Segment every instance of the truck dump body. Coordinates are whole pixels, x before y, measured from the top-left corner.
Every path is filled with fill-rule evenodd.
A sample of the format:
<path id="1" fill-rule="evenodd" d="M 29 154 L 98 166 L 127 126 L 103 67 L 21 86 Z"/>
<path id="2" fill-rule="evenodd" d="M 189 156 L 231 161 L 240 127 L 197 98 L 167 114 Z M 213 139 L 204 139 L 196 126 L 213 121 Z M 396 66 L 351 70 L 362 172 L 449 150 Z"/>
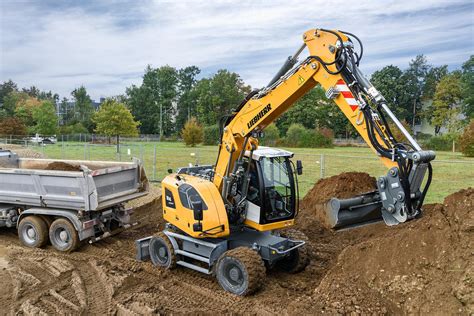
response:
<path id="1" fill-rule="evenodd" d="M 97 162 L 73 160 L 57 160 L 18 158 L 13 168 L 0 168 L 0 203 L 19 205 L 30 207 L 41 207 L 88 211 L 99 211 L 141 196 L 147 194 L 148 184 L 143 169 L 138 161 L 130 162 Z M 78 171 L 48 170 L 50 165 L 59 162 L 77 168 Z"/>

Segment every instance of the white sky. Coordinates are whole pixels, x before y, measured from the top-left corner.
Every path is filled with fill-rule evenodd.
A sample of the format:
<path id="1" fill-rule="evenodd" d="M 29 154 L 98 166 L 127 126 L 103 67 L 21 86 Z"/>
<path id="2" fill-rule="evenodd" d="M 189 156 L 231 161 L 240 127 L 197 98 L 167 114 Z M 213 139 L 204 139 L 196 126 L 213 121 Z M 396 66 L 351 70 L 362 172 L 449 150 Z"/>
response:
<path id="1" fill-rule="evenodd" d="M 301 34 L 309 29 L 317 27 L 340 29 L 356 34 L 363 40 L 365 50 L 361 68 L 368 74 L 390 63 L 406 69 L 409 61 L 418 54 L 425 54 L 432 65 L 448 64 L 451 69 L 459 68 L 474 52 L 474 1 L 433 1 L 422 0 L 379 1 L 375 0 L 343 1 L 316 0 L 308 1 L 159 1 L 73 1 L 0 0 L 0 81 L 11 79 L 21 87 L 34 85 L 43 90 L 50 90 L 68 98 L 74 88 L 84 84 L 93 99 L 125 93 L 125 88 L 133 84 L 140 84 L 144 68 L 149 64 L 155 67 L 167 64 L 178 68 L 193 65 L 199 66 L 206 77 L 222 67 L 239 73 L 245 82 L 255 87 L 265 86 L 288 55 L 292 54 L 301 43 Z"/>

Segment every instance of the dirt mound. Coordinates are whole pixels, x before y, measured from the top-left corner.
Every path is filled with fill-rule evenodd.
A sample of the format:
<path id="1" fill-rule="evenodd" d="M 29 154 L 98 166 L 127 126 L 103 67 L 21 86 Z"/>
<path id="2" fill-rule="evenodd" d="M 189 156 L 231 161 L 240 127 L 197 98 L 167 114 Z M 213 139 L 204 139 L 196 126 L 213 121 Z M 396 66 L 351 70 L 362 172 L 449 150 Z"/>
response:
<path id="1" fill-rule="evenodd" d="M 50 170 L 69 171 L 81 171 L 81 170 L 80 166 L 68 164 L 68 163 L 58 161 L 56 162 L 49 163 L 45 170 Z"/>
<path id="2" fill-rule="evenodd" d="M 360 172 L 348 172 L 327 178 L 320 179 L 306 195 L 300 204 L 300 209 L 299 220 L 303 224 L 299 226 L 304 230 L 319 228 L 321 225 L 326 226 L 326 215 L 325 217 L 326 203 L 332 198 L 338 198 L 343 199 L 353 197 L 360 194 L 369 192 L 376 189 L 376 179 L 368 174 Z"/>
<path id="3" fill-rule="evenodd" d="M 399 226 L 378 228 L 365 227 L 375 235 L 343 248 L 334 266 L 325 276 L 315 291 L 310 302 L 318 301 L 323 311 L 343 313 L 359 312 L 363 314 L 376 312 L 381 313 L 441 314 L 470 313 L 474 312 L 474 292 L 473 288 L 474 272 L 474 262 L 472 252 L 472 244 L 474 228 L 474 189 L 469 188 L 446 197 L 443 205 L 439 204 L 426 205 L 423 218 Z M 346 238 L 360 238 L 359 232 L 355 230 L 347 233 Z"/>
<path id="4" fill-rule="evenodd" d="M 21 158 L 44 158 L 43 154 L 37 151 L 30 148 L 23 147 L 19 145 L 7 144 L 2 144 L 0 147 L 1 148 L 6 150 L 10 150 L 14 152 Z"/>
<path id="5" fill-rule="evenodd" d="M 315 204 L 325 203 L 332 198 L 348 198 L 358 194 L 365 193 L 376 189 L 376 182 L 375 178 L 366 173 L 358 172 L 346 172 L 332 177 L 320 179 L 308 193 L 302 201 L 302 207 L 310 207 Z"/>

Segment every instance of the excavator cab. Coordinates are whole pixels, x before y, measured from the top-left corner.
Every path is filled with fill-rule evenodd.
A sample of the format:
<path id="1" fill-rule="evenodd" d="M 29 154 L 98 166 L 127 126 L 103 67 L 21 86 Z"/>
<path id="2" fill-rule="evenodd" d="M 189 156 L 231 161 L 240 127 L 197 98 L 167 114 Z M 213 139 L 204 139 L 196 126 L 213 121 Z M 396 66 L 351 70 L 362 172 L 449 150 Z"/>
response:
<path id="1" fill-rule="evenodd" d="M 250 163 L 249 170 L 249 183 L 247 197 L 247 205 L 246 220 L 262 225 L 293 219 L 296 213 L 297 207 L 298 188 L 296 180 L 296 171 L 291 160 L 293 153 L 280 149 L 265 147 L 260 147 L 252 153 L 252 157 L 246 157 L 246 164 Z"/>

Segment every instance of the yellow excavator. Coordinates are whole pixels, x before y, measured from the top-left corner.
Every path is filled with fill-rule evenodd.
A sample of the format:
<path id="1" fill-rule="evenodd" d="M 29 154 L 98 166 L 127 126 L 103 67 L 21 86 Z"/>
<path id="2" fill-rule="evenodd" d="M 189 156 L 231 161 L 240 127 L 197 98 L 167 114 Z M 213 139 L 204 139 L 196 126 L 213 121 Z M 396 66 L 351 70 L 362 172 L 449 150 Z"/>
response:
<path id="1" fill-rule="evenodd" d="M 345 200 L 334 198 L 328 204 L 326 218 L 332 228 L 337 229 L 352 227 L 383 219 L 387 225 L 396 225 L 420 216 L 424 199 L 431 182 L 432 170 L 430 163 L 435 157 L 434 151 L 424 151 L 389 109 L 384 98 L 361 72 L 359 66 L 363 53 L 362 43 L 355 35 L 341 30 L 313 29 L 302 34 L 303 43 L 293 56 L 289 57 L 275 76 L 265 88 L 251 92 L 233 112 L 221 120 L 221 137 L 216 165 L 198 165 L 180 168 L 176 173 L 171 173 L 162 180 L 163 217 L 167 225 L 162 232 L 136 241 L 137 259 L 142 261 L 150 259 L 154 265 L 171 270 L 178 265 L 208 274 L 214 274 L 222 288 L 237 295 L 247 295 L 256 291 L 263 283 L 266 269 L 277 266 L 291 273 L 302 271 L 310 263 L 304 238 L 285 229 L 294 225 L 298 210 L 298 175 L 302 174 L 303 167 L 300 161 L 292 162 L 293 153 L 284 150 L 259 146 L 258 139 L 266 127 L 277 119 L 303 95 L 319 84 L 345 115 L 359 133 L 388 169 L 388 174 L 377 179 L 377 190 Z M 406 138 L 405 142 L 395 138 L 389 126 L 391 120 Z M 309 55 L 299 63 L 298 58 L 306 49 Z"/>

